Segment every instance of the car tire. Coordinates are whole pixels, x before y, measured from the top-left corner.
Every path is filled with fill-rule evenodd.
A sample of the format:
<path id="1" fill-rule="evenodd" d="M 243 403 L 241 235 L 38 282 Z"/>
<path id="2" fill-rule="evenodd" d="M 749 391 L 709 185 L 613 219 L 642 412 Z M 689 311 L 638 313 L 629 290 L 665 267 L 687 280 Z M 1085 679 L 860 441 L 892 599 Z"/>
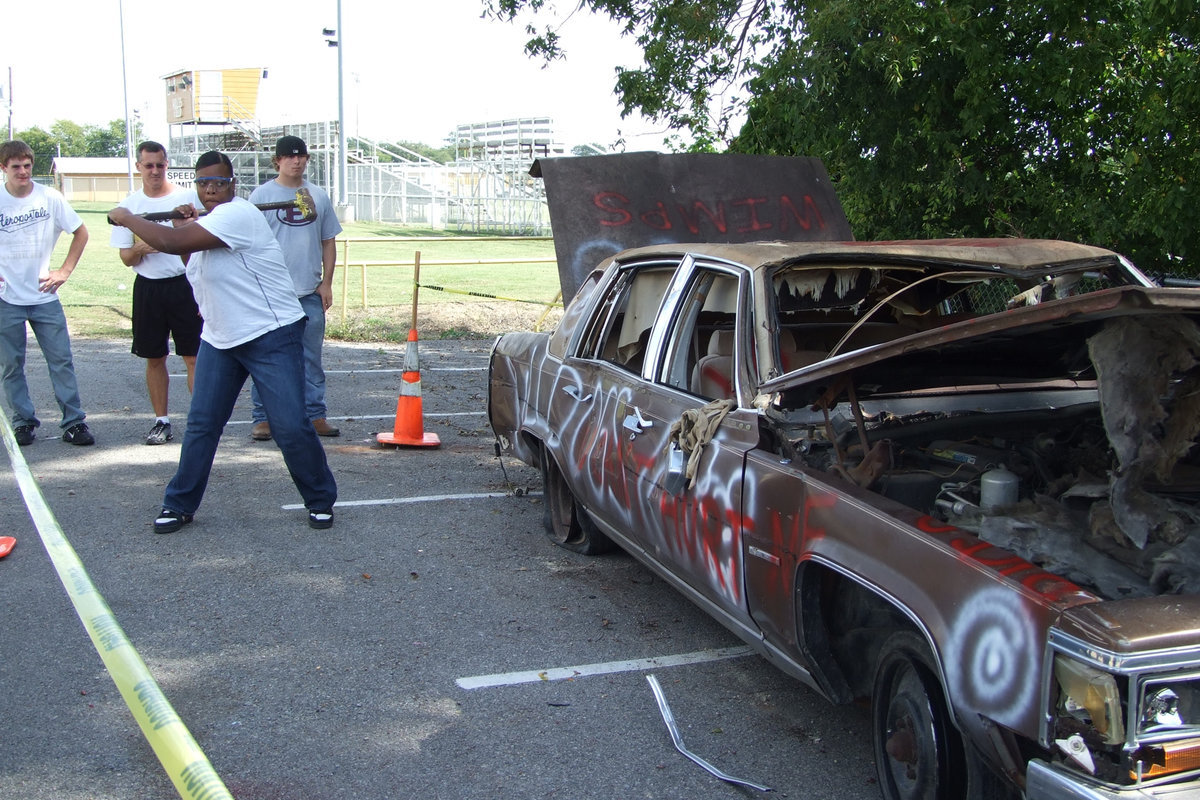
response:
<path id="1" fill-rule="evenodd" d="M 586 511 L 579 505 L 554 459 L 543 449 L 541 461 L 544 496 L 544 523 L 548 536 L 558 545 L 568 550 L 585 555 L 596 555 L 611 551 L 614 547 L 612 541 L 598 529 Z"/>
<path id="2" fill-rule="evenodd" d="M 894 634 L 885 642 L 877 662 L 872 699 L 872 729 L 874 753 L 880 787 L 885 800 L 960 800 L 967 796 L 966 763 L 961 735 L 952 724 L 928 649 L 923 639 L 913 632 L 903 631 Z"/>
<path id="3" fill-rule="evenodd" d="M 965 742 L 951 720 L 933 658 L 924 639 L 913 631 L 900 631 L 890 636 L 883 645 L 877 662 L 872 700 L 872 733 L 878 780 L 885 800 L 1015 800 L 1020 796 L 1014 786 L 997 775 L 976 750 Z"/>

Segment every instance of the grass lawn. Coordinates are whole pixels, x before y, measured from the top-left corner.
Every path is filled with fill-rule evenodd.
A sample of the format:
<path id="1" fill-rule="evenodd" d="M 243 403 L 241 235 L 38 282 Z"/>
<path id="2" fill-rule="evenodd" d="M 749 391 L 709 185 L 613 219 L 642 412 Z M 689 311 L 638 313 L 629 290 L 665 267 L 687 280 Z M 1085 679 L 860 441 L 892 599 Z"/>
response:
<path id="1" fill-rule="evenodd" d="M 375 222 L 350 223 L 338 240 L 338 268 L 334 284 L 334 306 L 328 317 L 327 338 L 355 341 L 404 341 L 411 319 L 415 255 L 420 252 L 420 286 L 446 289 L 418 288 L 419 316 L 441 304 L 495 303 L 492 297 L 525 302 L 512 305 L 537 310 L 555 301 L 559 284 L 552 240 L 544 239 L 492 239 Z M 73 336 L 129 338 L 131 291 L 134 273 L 122 264 L 116 250 L 108 245 L 110 229 L 105 216 L 111 205 L 100 203 L 74 203 L 91 236 L 80 263 L 60 293 Z M 71 237 L 61 236 L 50 266 L 55 269 L 63 260 Z M 470 330 L 442 330 L 439 336 L 470 335 Z"/>

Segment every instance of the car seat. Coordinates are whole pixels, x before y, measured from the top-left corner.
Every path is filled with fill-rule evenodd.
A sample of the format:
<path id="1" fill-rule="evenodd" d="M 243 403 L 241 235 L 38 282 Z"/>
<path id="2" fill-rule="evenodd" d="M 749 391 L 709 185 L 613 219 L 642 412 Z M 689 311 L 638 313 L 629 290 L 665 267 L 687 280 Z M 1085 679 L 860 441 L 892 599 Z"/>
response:
<path id="1" fill-rule="evenodd" d="M 808 350 L 799 349 L 792 331 L 785 329 L 780 329 L 778 338 L 781 363 L 781 372 L 786 373 L 824 360 L 827 356 L 827 351 L 818 349 Z"/>
<path id="2" fill-rule="evenodd" d="M 733 372 L 734 359 L 733 354 L 735 338 L 733 330 L 714 330 L 709 339 L 707 354 L 701 357 L 693 370 L 691 381 L 691 393 L 712 399 L 728 399 L 734 397 Z"/>

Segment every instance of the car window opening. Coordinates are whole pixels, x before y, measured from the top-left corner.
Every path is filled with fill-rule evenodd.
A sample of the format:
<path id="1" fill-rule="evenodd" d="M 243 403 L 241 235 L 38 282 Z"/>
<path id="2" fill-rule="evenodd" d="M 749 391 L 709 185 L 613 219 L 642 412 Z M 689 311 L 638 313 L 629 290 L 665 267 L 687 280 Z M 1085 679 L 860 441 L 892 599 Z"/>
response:
<path id="1" fill-rule="evenodd" d="M 1014 308 L 1090 292 L 1124 283 L 1103 271 L 1091 270 L 1017 278 L 1005 274 L 953 269 L 953 265 L 938 271 L 902 265 L 825 266 L 792 264 L 778 268 L 772 276 L 776 319 L 780 332 L 780 373 L 811 364 L 807 358 L 790 358 L 792 350 L 819 352 L 831 356 L 887 342 L 915 333 Z"/>
<path id="2" fill-rule="evenodd" d="M 709 400 L 737 398 L 737 342 L 739 295 L 739 281 L 734 275 L 712 269 L 700 268 L 679 307 L 679 312 L 668 337 L 661 381 L 667 384 Z"/>
<path id="3" fill-rule="evenodd" d="M 656 267 L 627 270 L 612 284 L 604 301 L 599 305 L 589 335 L 585 338 L 580 351 L 585 357 L 595 357 L 631 372 L 640 373 L 651 330 L 673 274 L 673 268 Z"/>

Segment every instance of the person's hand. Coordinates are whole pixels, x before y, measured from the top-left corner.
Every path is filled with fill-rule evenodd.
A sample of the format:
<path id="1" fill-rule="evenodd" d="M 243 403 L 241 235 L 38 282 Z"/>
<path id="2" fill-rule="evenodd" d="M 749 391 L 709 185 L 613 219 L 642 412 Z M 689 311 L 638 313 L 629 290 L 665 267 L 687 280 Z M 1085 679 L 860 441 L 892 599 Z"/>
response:
<path id="1" fill-rule="evenodd" d="M 117 207 L 110 211 L 107 216 L 109 223 L 115 226 L 125 226 L 125 221 L 133 214 L 127 208 L 121 207 Z"/>
<path id="2" fill-rule="evenodd" d="M 143 240 L 135 236 L 132 250 L 139 258 L 139 262 L 147 256 L 159 252 Z M 131 265 L 132 268 L 137 265 Z"/>
<path id="3" fill-rule="evenodd" d="M 195 220 L 199 215 L 198 210 L 190 204 L 184 204 L 177 207 L 173 210 L 180 218 L 173 220 L 173 225 L 177 227 L 188 224 Z"/>
<path id="4" fill-rule="evenodd" d="M 323 310 L 328 311 L 331 307 L 333 303 L 333 294 L 332 287 L 323 283 L 322 283 L 317 286 L 316 292 L 322 301 L 322 306 Z"/>
<path id="5" fill-rule="evenodd" d="M 39 278 L 39 292 L 46 293 L 56 293 L 59 287 L 63 286 L 70 274 L 61 269 L 48 272 L 46 276 Z"/>

